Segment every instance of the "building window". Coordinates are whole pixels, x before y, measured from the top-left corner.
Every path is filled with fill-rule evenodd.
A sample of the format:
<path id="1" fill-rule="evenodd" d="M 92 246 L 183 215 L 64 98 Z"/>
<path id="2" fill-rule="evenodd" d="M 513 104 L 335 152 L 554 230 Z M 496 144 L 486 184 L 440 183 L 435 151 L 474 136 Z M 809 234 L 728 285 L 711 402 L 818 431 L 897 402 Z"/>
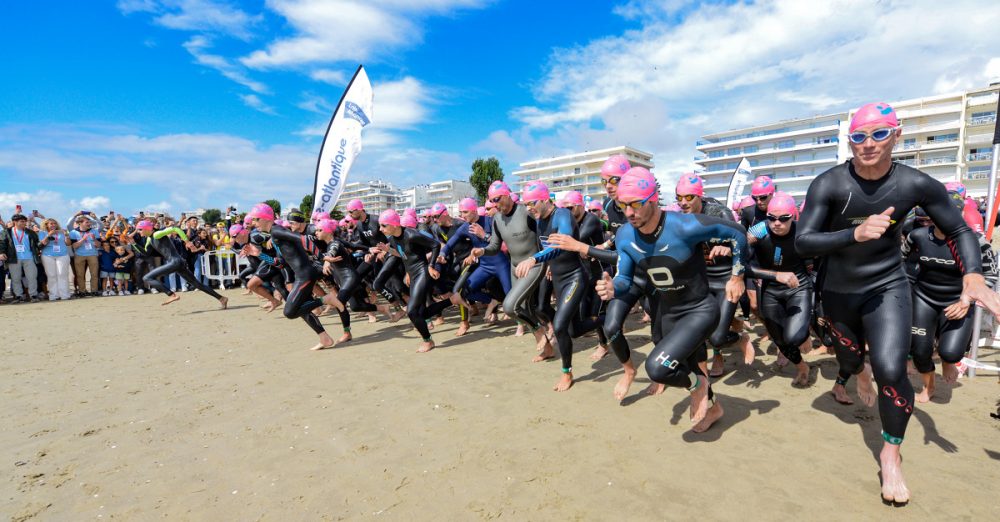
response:
<path id="1" fill-rule="evenodd" d="M 730 162 L 726 163 L 726 169 L 736 169 L 738 166 L 738 162 Z"/>
<path id="2" fill-rule="evenodd" d="M 721 150 L 717 150 L 719 151 L 711 151 L 708 153 L 708 157 L 711 158 L 717 158 L 721 157 L 725 155 L 725 152 Z"/>
<path id="3" fill-rule="evenodd" d="M 756 159 L 750 159 L 749 162 L 751 167 L 756 167 L 759 165 L 759 161 Z"/>
<path id="4" fill-rule="evenodd" d="M 759 149 L 757 145 L 751 145 L 743 148 L 743 152 L 747 154 L 752 153 L 757 153 Z"/>
<path id="5" fill-rule="evenodd" d="M 791 148 L 795 146 L 795 144 L 794 140 L 783 140 L 778 142 L 777 147 L 779 149 L 784 149 Z"/>
<path id="6" fill-rule="evenodd" d="M 580 167 L 576 167 L 575 169 L 574 167 L 574 174 L 581 174 L 581 172 L 582 172 Z"/>
<path id="7" fill-rule="evenodd" d="M 741 148 L 739 147 L 733 147 L 728 149 L 727 149 L 726 153 L 728 154 L 726 155 L 737 155 L 741 153 Z"/>
<path id="8" fill-rule="evenodd" d="M 950 133 L 946 134 L 931 136 L 927 138 L 927 142 L 945 142 L 956 141 L 958 137 L 958 133 Z"/>

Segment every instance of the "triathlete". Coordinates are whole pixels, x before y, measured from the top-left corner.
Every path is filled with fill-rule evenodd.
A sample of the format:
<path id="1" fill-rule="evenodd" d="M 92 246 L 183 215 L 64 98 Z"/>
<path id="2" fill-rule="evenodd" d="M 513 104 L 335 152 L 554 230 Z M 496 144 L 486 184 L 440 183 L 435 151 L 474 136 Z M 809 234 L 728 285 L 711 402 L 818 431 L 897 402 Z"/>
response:
<path id="1" fill-rule="evenodd" d="M 943 185 L 923 172 L 892 161 L 892 150 L 902 132 L 894 110 L 886 103 L 871 103 L 860 108 L 849 123 L 849 141 L 854 158 L 824 172 L 812 181 L 806 196 L 807 205 L 799 223 L 796 241 L 797 254 L 806 257 L 826 256 L 818 284 L 828 322 L 834 335 L 841 380 L 865 370 L 864 358 L 867 350 L 876 382 L 884 443 L 880 455 L 883 501 L 906 504 L 910 497 L 901 469 L 900 448 L 913 407 L 914 393 L 905 371 L 911 335 L 912 305 L 910 290 L 901 262 L 899 224 L 914 206 L 921 206 L 942 232 L 956 243 L 956 257 L 964 275 L 960 301 L 968 305 L 977 300 L 996 315 L 1000 313 L 1000 300 L 984 283 L 978 241 L 951 203 Z M 874 391 L 859 378 L 859 394 L 869 405 L 874 403 Z"/>
<path id="2" fill-rule="evenodd" d="M 616 238 L 619 251 L 618 271 L 613 280 L 606 274 L 595 287 L 603 299 L 625 294 L 633 284 L 633 274 L 640 269 L 649 276 L 648 285 L 655 301 L 653 321 L 659 323 L 660 339 L 645 361 L 645 369 L 651 380 L 668 386 L 686 388 L 691 394 L 691 417 L 694 432 L 704 432 L 723 415 L 723 408 L 713 398 L 710 382 L 700 365 L 706 354 L 704 343 L 719 322 L 720 306 L 710 293 L 701 243 L 729 243 L 737 260 L 732 265 L 730 279 L 726 286 L 726 298 L 735 303 L 744 290 L 743 273 L 747 258 L 746 231 L 737 223 L 700 214 L 687 215 L 662 211 L 658 204 L 658 189 L 654 176 L 642 167 L 633 167 L 622 178 L 618 188 L 618 200 L 624 204 L 629 224 L 620 228 Z M 636 371 L 625 353 L 626 377 L 634 379 Z"/>
<path id="3" fill-rule="evenodd" d="M 143 277 L 143 281 L 150 287 L 160 292 L 166 293 L 168 297 L 161 305 L 167 305 L 180 299 L 180 295 L 176 294 L 160 281 L 160 277 L 166 277 L 172 274 L 176 274 L 193 287 L 211 296 L 219 301 L 223 309 L 227 308 L 228 298 L 222 296 L 210 287 L 202 283 L 188 270 L 186 261 L 177 251 L 170 237 L 171 234 L 177 234 L 187 247 L 191 247 L 191 243 L 184 232 L 180 228 L 171 227 L 160 230 L 154 232 L 152 222 L 144 219 L 135 226 L 140 235 L 139 241 L 143 243 L 142 250 L 148 252 L 150 247 L 159 252 L 163 259 L 161 266 L 153 269 Z"/>

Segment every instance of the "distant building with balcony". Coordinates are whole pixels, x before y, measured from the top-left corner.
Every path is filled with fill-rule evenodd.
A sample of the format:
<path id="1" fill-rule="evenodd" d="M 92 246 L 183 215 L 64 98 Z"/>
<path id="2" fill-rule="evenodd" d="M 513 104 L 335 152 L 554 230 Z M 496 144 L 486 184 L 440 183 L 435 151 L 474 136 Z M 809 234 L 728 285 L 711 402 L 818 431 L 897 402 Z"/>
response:
<path id="1" fill-rule="evenodd" d="M 373 180 L 369 181 L 351 182 L 345 184 L 337 206 L 343 212 L 348 202 L 354 199 L 360 199 L 363 203 L 367 213 L 377 215 L 384 210 L 397 207 L 402 195 L 391 183 L 380 180 Z"/>
<path id="2" fill-rule="evenodd" d="M 726 198 L 732 173 L 744 156 L 750 161 L 754 176 L 765 175 L 772 177 L 779 189 L 801 199 L 813 179 L 820 173 L 852 157 L 847 139 L 849 122 L 856 108 L 842 112 L 785 121 L 706 135 L 695 145 L 700 154 L 694 159 L 701 167 L 707 195 L 722 200 Z M 915 167 L 944 182 L 958 180 L 965 184 L 970 196 L 986 195 L 992 156 L 991 142 L 997 118 L 996 109 L 1000 83 L 963 92 L 889 103 L 896 109 L 904 132 L 893 152 L 895 161 Z"/>
<path id="3" fill-rule="evenodd" d="M 516 187 L 522 187 L 527 183 L 534 181 L 544 181 L 552 193 L 576 190 L 595 199 L 602 199 L 606 192 L 600 176 L 600 169 L 605 160 L 612 155 L 619 154 L 626 156 L 632 166 L 641 166 L 651 170 L 654 168 L 651 154 L 626 146 L 617 147 L 584 152 L 550 158 L 534 160 L 520 164 L 520 170 L 514 171 L 513 175 L 518 178 Z"/>
<path id="4" fill-rule="evenodd" d="M 428 208 L 432 205 L 431 201 L 427 193 L 430 185 L 416 185 L 408 188 L 401 191 L 401 197 L 398 203 L 398 208 L 414 208 L 420 210 Z"/>
<path id="5" fill-rule="evenodd" d="M 460 200 L 469 197 L 477 199 L 476 189 L 469 182 L 460 180 L 452 179 L 424 185 L 417 185 L 403 190 L 397 208 L 414 208 L 419 212 L 429 208 L 437 203 L 442 203 L 448 208 L 450 214 L 457 215 L 457 205 Z"/>

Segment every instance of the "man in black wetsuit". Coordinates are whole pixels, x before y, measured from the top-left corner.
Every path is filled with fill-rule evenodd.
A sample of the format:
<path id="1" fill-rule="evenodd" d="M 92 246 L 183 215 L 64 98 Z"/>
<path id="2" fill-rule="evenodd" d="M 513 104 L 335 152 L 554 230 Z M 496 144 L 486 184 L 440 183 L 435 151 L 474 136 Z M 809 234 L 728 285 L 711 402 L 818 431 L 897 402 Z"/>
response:
<path id="1" fill-rule="evenodd" d="M 892 161 L 891 152 L 902 132 L 894 110 L 886 103 L 871 103 L 860 108 L 851 120 L 849 131 L 852 159 L 825 172 L 811 182 L 796 237 L 796 252 L 803 257 L 825 257 L 818 281 L 827 321 L 835 338 L 840 371 L 838 383 L 865 370 L 864 356 L 868 354 L 875 380 L 884 441 L 880 456 L 883 501 L 902 504 L 911 498 L 901 470 L 900 448 L 913 407 L 914 392 L 906 373 L 906 361 L 910 346 L 912 307 L 910 288 L 901 263 L 899 226 L 914 206 L 921 206 L 945 235 L 956 243 L 955 256 L 964 273 L 960 301 L 966 304 L 979 302 L 996 315 L 1000 314 L 1000 300 L 986 285 L 982 274 L 978 241 L 951 202 L 943 185 L 925 173 Z M 859 396 L 871 406 L 877 395 L 868 382 L 859 382 Z"/>
<path id="2" fill-rule="evenodd" d="M 150 246 L 163 256 L 163 264 L 145 275 L 143 281 L 152 288 L 167 294 L 168 298 L 161 305 L 167 305 L 180 299 L 180 296 L 172 291 L 158 279 L 175 274 L 199 290 L 213 297 L 219 301 L 223 309 L 227 308 L 228 298 L 221 296 L 210 287 L 198 281 L 187 268 L 186 261 L 178 252 L 171 239 L 171 234 L 177 234 L 183 240 L 183 244 L 189 246 L 190 242 L 182 230 L 176 227 L 171 227 L 154 232 L 153 225 L 150 221 L 144 220 L 137 224 L 136 228 L 140 235 L 140 241 L 144 242 L 143 250 L 148 251 Z"/>

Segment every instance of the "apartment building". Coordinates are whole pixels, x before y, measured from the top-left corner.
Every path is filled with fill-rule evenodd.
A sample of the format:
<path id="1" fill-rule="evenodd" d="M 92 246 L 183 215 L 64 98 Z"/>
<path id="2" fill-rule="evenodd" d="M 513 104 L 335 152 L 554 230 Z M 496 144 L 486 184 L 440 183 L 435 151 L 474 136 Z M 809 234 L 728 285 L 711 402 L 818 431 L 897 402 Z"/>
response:
<path id="1" fill-rule="evenodd" d="M 345 184 L 337 206 L 342 210 L 348 202 L 354 199 L 360 199 L 364 204 L 367 213 L 378 215 L 381 211 L 391 208 L 396 208 L 402 195 L 401 191 L 395 188 L 393 184 L 382 180 L 369 180 L 371 181 L 350 182 Z"/>
<path id="2" fill-rule="evenodd" d="M 550 158 L 534 160 L 520 164 L 520 169 L 511 173 L 517 178 L 515 187 L 522 187 L 527 183 L 534 181 L 544 181 L 552 192 L 562 192 L 576 190 L 595 199 L 604 198 L 605 190 L 600 175 L 601 166 L 610 155 L 620 154 L 625 155 L 633 166 L 641 166 L 651 170 L 654 168 L 651 154 L 626 146 L 610 148 L 577 153 Z"/>

